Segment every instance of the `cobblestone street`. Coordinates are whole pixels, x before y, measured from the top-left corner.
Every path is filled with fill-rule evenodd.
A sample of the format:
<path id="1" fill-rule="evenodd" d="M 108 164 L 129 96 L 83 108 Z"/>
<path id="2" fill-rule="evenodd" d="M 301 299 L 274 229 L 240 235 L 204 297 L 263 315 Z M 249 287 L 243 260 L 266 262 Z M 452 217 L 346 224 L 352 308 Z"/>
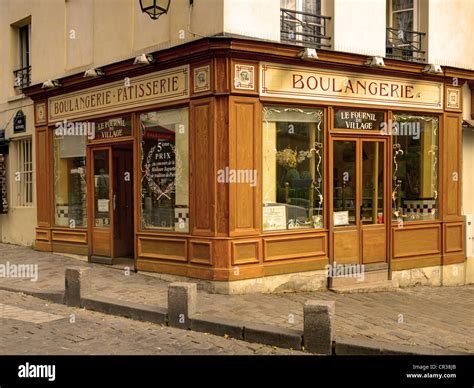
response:
<path id="1" fill-rule="evenodd" d="M 304 302 L 309 299 L 332 300 L 336 301 L 336 338 L 367 338 L 389 343 L 427 347 L 447 352 L 465 352 L 474 353 L 474 338 L 471 334 L 474 328 L 474 285 L 459 287 L 418 287 L 402 289 L 398 291 L 363 294 L 336 294 L 329 292 L 235 295 L 219 295 L 198 291 L 198 315 L 255 323 L 260 323 L 288 328 L 302 329 L 302 314 Z M 147 305 L 167 306 L 167 289 L 168 283 L 151 276 L 118 270 L 107 266 L 93 265 L 73 258 L 42 252 L 36 252 L 28 248 L 0 244 L 0 264 L 7 262 L 14 263 L 39 264 L 39 277 L 37 283 L 26 279 L 0 279 L 0 287 L 17 290 L 64 291 L 64 271 L 67 266 L 89 266 L 93 268 L 92 280 L 94 293 L 101 296 Z M 116 319 L 117 325 L 123 332 L 116 341 L 120 341 L 125 333 L 141 338 L 147 334 L 159 332 L 173 333 L 176 338 L 192 336 L 208 339 L 200 334 L 187 332 L 183 333 L 167 328 L 162 329 L 145 324 L 111 317 L 103 319 Z M 145 340 L 130 341 L 130 347 L 111 346 L 105 341 L 104 353 L 108 349 L 115 352 L 147 353 L 155 348 Z M 48 313 L 69 315 L 67 307 L 56 305 L 53 310 L 42 310 Z M 183 351 L 198 349 L 190 339 L 185 341 Z M 11 305 L 25 309 L 29 308 L 25 298 L 24 304 L 18 299 Z M 245 345 L 241 348 L 227 349 L 232 353 L 242 351 L 255 352 Z M 75 349 L 86 349 L 88 344 L 100 339 L 77 341 L 84 344 Z M 216 352 L 219 348 L 218 341 L 210 351 L 205 341 L 204 352 Z M 64 325 L 66 319 L 48 322 L 44 325 Z M 15 321 L 8 331 L 9 336 L 15 329 L 19 323 Z M 5 299 L 7 294 L 1 293 L 0 303 L 9 305 Z M 96 313 L 80 311 L 92 320 Z M 29 330 L 35 333 L 44 329 L 35 329 L 33 324 L 21 323 L 33 326 Z M 105 333 L 112 335 L 117 332 L 104 327 Z M 2 325 L 2 335 L 8 325 Z M 174 348 L 171 341 L 169 349 Z M 79 327 L 80 321 L 73 327 Z M 72 332 L 80 334 L 81 330 Z M 223 340 L 225 345 L 231 343 Z M 262 351 L 266 348 L 257 347 Z"/>
<path id="2" fill-rule="evenodd" d="M 200 333 L 171 328 L 98 313 L 51 303 L 26 295 L 0 291 L 0 355 L 7 355 L 149 355 L 235 355 L 304 354 L 299 352 L 276 348 Z"/>

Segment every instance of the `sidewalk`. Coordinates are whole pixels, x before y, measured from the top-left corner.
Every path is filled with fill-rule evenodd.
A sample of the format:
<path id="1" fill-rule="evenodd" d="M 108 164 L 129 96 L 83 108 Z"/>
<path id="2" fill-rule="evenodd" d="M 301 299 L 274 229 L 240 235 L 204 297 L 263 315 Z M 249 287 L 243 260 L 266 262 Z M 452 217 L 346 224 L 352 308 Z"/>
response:
<path id="1" fill-rule="evenodd" d="M 199 291 L 198 300 L 198 314 L 232 320 L 249 322 L 302 330 L 303 326 L 302 315 L 304 302 L 309 299 L 332 300 L 336 301 L 336 338 L 370 339 L 394 344 L 418 346 L 440 350 L 447 353 L 454 352 L 465 352 L 474 353 L 474 285 L 458 287 L 416 287 L 393 292 L 385 292 L 366 294 L 336 294 L 329 292 L 322 292 L 278 294 L 221 295 Z M 55 254 L 34 251 L 28 248 L 4 244 L 0 244 L 0 264 L 39 264 L 39 277 L 37 283 L 26 279 L 0 278 L 0 287 L 26 291 L 59 292 L 64 290 L 64 271 L 67 266 L 93 267 L 92 277 L 93 289 L 100 296 L 147 305 L 156 305 L 167 308 L 167 283 L 152 276 L 132 272 L 127 276 L 125 271 L 105 266 L 87 263 L 80 260 Z"/>

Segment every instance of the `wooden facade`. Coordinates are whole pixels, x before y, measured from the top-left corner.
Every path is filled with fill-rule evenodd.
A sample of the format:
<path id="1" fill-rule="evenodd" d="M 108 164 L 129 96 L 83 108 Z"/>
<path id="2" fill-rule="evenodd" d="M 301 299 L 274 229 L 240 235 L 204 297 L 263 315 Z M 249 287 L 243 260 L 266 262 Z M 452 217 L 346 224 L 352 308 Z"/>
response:
<path id="1" fill-rule="evenodd" d="M 144 107 L 122 108 L 111 113 L 82 115 L 86 119 L 132 114 L 133 135 L 119 140 L 87 142 L 87 175 L 92 176 L 92 151 L 102 149 L 108 149 L 118 143 L 129 144 L 133 153 L 133 240 L 136 269 L 211 280 L 228 281 L 323 269 L 327 263 L 385 263 L 392 271 L 464 262 L 464 224 L 461 212 L 461 107 L 446 105 L 436 110 L 380 104 L 375 107 L 365 102 L 355 103 L 306 99 L 266 97 L 259 93 L 261 62 L 269 62 L 290 66 L 358 73 L 371 76 L 440 82 L 447 88 L 461 92 L 460 87 L 451 85 L 454 75 L 464 80 L 474 77 L 470 72 L 447 69 L 445 75 L 423 74 L 423 65 L 387 59 L 385 68 L 375 69 L 365 66 L 365 56 L 325 51 L 320 51 L 318 61 L 304 62 L 298 57 L 299 47 L 228 38 L 224 39 L 205 39 L 179 47 L 155 53 L 156 64 L 148 66 L 133 66 L 130 60 L 104 67 L 105 77 L 89 80 L 76 75 L 61 80 L 62 87 L 47 91 L 36 85 L 24 91 L 43 109 L 48 109 L 48 99 L 72 92 L 109 84 L 127 77 L 139 76 L 182 65 L 184 60 L 190 67 L 190 94 L 181 100 L 152 103 Z M 325 189 L 324 228 L 264 232 L 262 226 L 262 108 L 267 104 L 300 107 L 316 107 L 324 109 L 324 191 Z M 392 140 L 390 136 L 358 131 L 341 131 L 333 128 L 333 109 L 338 107 L 379 110 L 390 123 L 394 111 L 430 114 L 439 116 L 439 211 L 437 220 L 407 222 L 402 229 L 394 222 L 388 221 L 391 207 Z M 140 228 L 140 151 L 139 112 L 168 109 L 173 107 L 188 107 L 189 114 L 189 233 L 155 231 Z M 376 141 L 384 151 L 385 221 L 382 225 L 335 228 L 332 222 L 332 194 L 330 188 L 333 176 L 331 154 L 334 142 L 340 140 L 353 141 L 359 154 L 363 143 Z M 36 120 L 36 154 L 38 221 L 36 232 L 36 250 L 114 257 L 114 236 L 100 228 L 92 227 L 91 179 L 88 183 L 89 228 L 70 228 L 54 226 L 52 121 Z M 217 171 L 226 168 L 257 171 L 257 186 L 217 183 Z M 252 69 L 253 78 L 247 85 L 238 85 L 235 77 L 240 65 Z M 208 84 L 198 88 L 195 77 L 200 68 L 208 74 Z"/>

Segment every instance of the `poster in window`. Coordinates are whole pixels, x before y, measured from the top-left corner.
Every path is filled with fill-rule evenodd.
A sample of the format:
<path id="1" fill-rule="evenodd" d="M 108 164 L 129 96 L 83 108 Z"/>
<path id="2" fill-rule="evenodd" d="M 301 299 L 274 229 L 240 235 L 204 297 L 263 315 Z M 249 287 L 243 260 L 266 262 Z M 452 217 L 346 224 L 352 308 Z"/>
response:
<path id="1" fill-rule="evenodd" d="M 263 206 L 263 230 L 282 230 L 286 229 L 286 206 Z"/>

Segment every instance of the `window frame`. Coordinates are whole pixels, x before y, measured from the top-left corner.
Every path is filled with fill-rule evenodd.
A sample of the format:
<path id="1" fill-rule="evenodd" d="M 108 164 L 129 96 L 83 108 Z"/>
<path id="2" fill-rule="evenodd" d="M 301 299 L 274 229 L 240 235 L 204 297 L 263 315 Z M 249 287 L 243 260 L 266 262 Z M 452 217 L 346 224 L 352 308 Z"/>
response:
<path id="1" fill-rule="evenodd" d="M 19 44 L 18 48 L 19 52 L 19 68 L 25 68 L 30 66 L 31 64 L 30 56 L 31 52 L 31 25 L 32 24 L 28 23 L 18 27 L 18 32 Z M 26 34 L 23 33 L 26 29 Z M 24 62 L 26 58 L 26 64 Z"/>
<path id="2" fill-rule="evenodd" d="M 190 209 L 192 192 L 191 191 L 190 177 L 191 173 L 191 148 L 192 148 L 190 132 L 191 122 L 191 106 L 187 103 L 180 102 L 158 107 L 151 107 L 147 109 L 143 109 L 139 111 L 135 111 L 136 118 L 135 121 L 138 134 L 136 137 L 137 141 L 137 155 L 138 159 L 137 164 L 137 174 L 138 196 L 136 205 L 138 218 L 137 221 L 139 232 L 144 232 L 160 234 L 186 236 L 191 234 L 191 213 Z M 187 178 L 188 196 L 188 209 L 189 215 L 187 232 L 181 232 L 173 228 L 173 230 L 158 227 L 148 228 L 144 227 L 142 223 L 142 184 L 141 182 L 144 176 L 144 173 L 142 169 L 143 159 L 142 151 L 143 131 L 141 127 L 141 115 L 152 112 L 157 112 L 155 113 L 186 109 L 187 111 L 188 143 L 187 147 L 188 163 L 188 174 Z"/>
<path id="3" fill-rule="evenodd" d="M 270 101 L 266 102 L 262 101 L 261 106 L 261 119 L 262 142 L 261 146 L 262 158 L 261 164 L 262 168 L 260 207 L 261 233 L 265 235 L 278 235 L 292 233 L 311 233 L 325 231 L 329 230 L 329 222 L 327 214 L 328 210 L 327 203 L 328 199 L 328 182 L 327 178 L 328 166 L 328 153 L 329 123 L 328 118 L 330 105 L 311 105 Z M 264 146 L 263 141 L 263 132 L 265 128 L 264 111 L 265 108 L 293 109 L 312 110 L 321 110 L 323 115 L 321 123 L 323 137 L 322 146 L 321 161 L 323 165 L 321 169 L 322 181 L 323 208 L 321 214 L 323 218 L 322 226 L 318 227 L 300 228 L 288 228 L 284 229 L 266 230 L 263 229 L 263 209 L 265 206 L 264 198 L 263 165 Z"/>
<path id="4" fill-rule="evenodd" d="M 388 0 L 388 13 L 389 17 L 388 24 L 390 28 L 394 28 L 394 25 L 393 20 L 394 14 L 408 11 L 412 11 L 413 12 L 413 16 L 412 20 L 413 24 L 413 31 L 419 31 L 420 24 L 419 17 L 419 0 L 413 0 L 413 7 L 411 8 L 406 8 L 398 10 L 393 10 L 393 1 L 395 0 Z"/>
<path id="5" fill-rule="evenodd" d="M 86 225 L 77 226 L 77 225 L 73 227 L 69 226 L 59 225 L 56 221 L 56 196 L 55 183 L 56 175 L 55 143 L 57 136 L 55 133 L 55 127 L 48 127 L 52 131 L 51 136 L 51 167 L 52 175 L 51 188 L 52 198 L 51 211 L 52 223 L 55 228 L 65 228 L 69 230 L 73 230 L 80 229 L 86 230 L 89 226 L 89 198 L 88 185 L 89 175 L 88 177 L 89 170 L 88 161 L 89 163 L 88 154 L 88 148 L 89 140 L 86 134 L 85 139 L 85 152 L 84 156 L 85 162 L 84 170 L 85 168 L 86 182 L 85 188 L 86 196 Z M 72 122 L 75 123 L 79 120 Z"/>
<path id="6" fill-rule="evenodd" d="M 12 178 L 12 207 L 16 209 L 31 208 L 35 208 L 35 188 L 34 153 L 32 136 L 28 136 L 12 139 L 12 143 L 14 150 L 14 157 L 10 158 L 12 165 L 10 170 Z M 30 157 L 30 161 L 25 161 L 25 155 Z M 26 176 L 31 176 L 30 180 L 23 178 Z M 17 174 L 19 174 L 20 180 L 16 181 Z M 28 143 L 30 148 L 26 147 L 24 145 Z"/>
<path id="7" fill-rule="evenodd" d="M 441 222 L 442 220 L 442 173 L 442 147 L 443 125 L 443 114 L 438 112 L 424 112 L 405 110 L 390 110 L 392 117 L 392 125 L 395 121 L 395 115 L 404 115 L 436 118 L 438 122 L 437 135 L 437 152 L 436 189 L 437 193 L 436 204 L 436 213 L 434 219 L 425 219 L 403 220 L 402 216 L 395 217 L 394 213 L 393 198 L 395 187 L 393 183 L 393 175 L 394 171 L 393 167 L 394 159 L 394 151 L 393 147 L 394 143 L 394 135 L 390 133 L 392 147 L 390 156 L 391 160 L 390 164 L 391 176 L 391 191 L 392 199 L 390 203 L 389 211 L 392 225 L 397 225 L 402 219 L 402 224 L 409 223 L 409 225 L 415 225 L 421 223 L 426 223 Z"/>

